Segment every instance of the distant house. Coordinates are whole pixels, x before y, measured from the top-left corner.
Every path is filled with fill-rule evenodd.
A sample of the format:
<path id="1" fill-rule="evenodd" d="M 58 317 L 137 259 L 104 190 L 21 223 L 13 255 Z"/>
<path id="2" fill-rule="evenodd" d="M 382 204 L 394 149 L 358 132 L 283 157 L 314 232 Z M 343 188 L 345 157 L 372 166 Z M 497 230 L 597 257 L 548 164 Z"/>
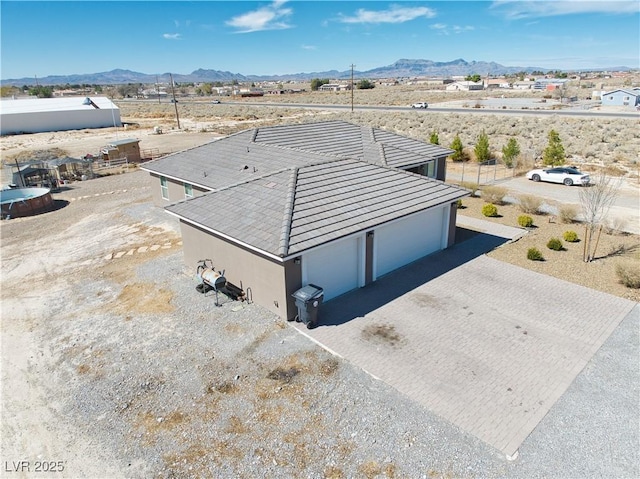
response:
<path id="1" fill-rule="evenodd" d="M 493 79 L 488 79 L 484 81 L 484 89 L 508 89 L 512 87 L 509 81 L 504 78 L 491 78 Z"/>
<path id="2" fill-rule="evenodd" d="M 518 81 L 513 83 L 513 89 L 522 90 L 527 90 L 532 89 L 535 83 L 534 81 L 526 80 L 522 81 Z"/>
<path id="3" fill-rule="evenodd" d="M 325 84 L 318 87 L 318 91 L 347 91 L 351 90 L 351 86 L 350 84 L 346 84 L 328 83 L 330 84 Z"/>
<path id="4" fill-rule="evenodd" d="M 0 135 L 14 134 L 31 133 L 99 128 L 121 126 L 120 110 L 111 100 L 105 97 L 84 97 L 77 97 L 17 99 L 13 100 L 7 99 L 0 100 Z"/>
<path id="5" fill-rule="evenodd" d="M 446 91 L 469 91 L 484 90 L 483 82 L 462 81 L 458 81 L 447 85 L 446 87 Z"/>
<path id="6" fill-rule="evenodd" d="M 297 311 L 292 294 L 303 286 L 314 284 L 323 288 L 326 301 L 349 291 L 369 284 L 389 272 L 454 244 L 457 200 L 469 194 L 467 190 L 444 183 L 446 158 L 452 150 L 383 130 L 340 121 L 255 128 L 194 148 L 143 164 L 141 168 L 150 173 L 153 200 L 180 220 L 185 263 L 194 269 L 198 260 L 211 257 L 217 269 L 224 270 L 227 281 L 250 292 L 254 301 L 284 318 L 293 319 Z"/>
<path id="7" fill-rule="evenodd" d="M 623 89 L 619 89 L 602 93 L 601 97 L 602 105 L 605 106 L 636 106 L 640 105 L 640 88 L 636 88 L 629 90 Z"/>

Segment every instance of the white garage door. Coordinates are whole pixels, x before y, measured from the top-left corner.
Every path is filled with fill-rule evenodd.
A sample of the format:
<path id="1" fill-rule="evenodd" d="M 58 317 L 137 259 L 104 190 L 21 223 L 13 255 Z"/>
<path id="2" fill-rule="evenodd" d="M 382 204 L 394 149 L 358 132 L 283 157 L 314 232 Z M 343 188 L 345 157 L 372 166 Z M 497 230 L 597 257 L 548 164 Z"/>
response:
<path id="1" fill-rule="evenodd" d="M 325 301 L 347 292 L 360 286 L 360 279 L 363 275 L 360 270 L 364 268 L 361 261 L 360 240 L 359 236 L 334 242 L 326 246 L 303 255 L 302 264 L 303 283 L 316 285 L 323 288 Z"/>
<path id="2" fill-rule="evenodd" d="M 375 276 L 379 277 L 385 274 L 442 248 L 445 207 L 438 207 L 408 217 L 376 229 L 374 238 L 375 246 Z"/>

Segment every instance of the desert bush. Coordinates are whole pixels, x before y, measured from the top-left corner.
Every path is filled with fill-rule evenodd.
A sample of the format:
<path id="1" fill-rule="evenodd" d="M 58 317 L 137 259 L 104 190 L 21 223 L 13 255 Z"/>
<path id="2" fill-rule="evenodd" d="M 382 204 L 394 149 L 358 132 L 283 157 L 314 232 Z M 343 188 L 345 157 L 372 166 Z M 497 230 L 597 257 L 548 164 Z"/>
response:
<path id="1" fill-rule="evenodd" d="M 602 169 L 602 173 L 608 176 L 620 177 L 626 175 L 626 170 L 617 166 L 613 165 L 607 165 Z"/>
<path id="2" fill-rule="evenodd" d="M 522 227 L 529 227 L 533 226 L 533 219 L 531 216 L 525 215 L 520 215 L 518 218 L 518 224 Z"/>
<path id="3" fill-rule="evenodd" d="M 529 260 L 536 261 L 543 261 L 544 259 L 542 254 L 537 248 L 533 247 L 528 249 L 527 253 L 527 257 Z"/>
<path id="4" fill-rule="evenodd" d="M 619 217 L 610 217 L 606 219 L 604 226 L 605 233 L 612 235 L 618 233 L 623 232 L 627 224 L 626 219 Z"/>
<path id="5" fill-rule="evenodd" d="M 574 222 L 576 218 L 577 214 L 577 208 L 572 205 L 561 205 L 558 209 L 558 217 L 562 223 L 569 224 Z"/>
<path id="6" fill-rule="evenodd" d="M 640 264 L 636 261 L 629 261 L 627 262 L 621 262 L 616 265 L 616 274 L 621 283 L 630 288 L 640 288 Z"/>
<path id="7" fill-rule="evenodd" d="M 521 195 L 518 197 L 519 203 L 519 207 L 522 212 L 530 214 L 538 214 L 542 203 L 542 199 L 536 196 L 532 195 Z"/>
<path id="8" fill-rule="evenodd" d="M 578 236 L 576 232 L 571 230 L 569 230 L 564 232 L 563 237 L 565 241 L 570 242 L 578 242 L 579 240 Z"/>
<path id="9" fill-rule="evenodd" d="M 461 199 L 458 199 L 456 203 L 457 209 L 461 209 L 465 208 Z"/>
<path id="10" fill-rule="evenodd" d="M 562 241 L 558 238 L 551 238 L 547 243 L 547 247 L 552 250 L 556 251 L 560 251 L 564 249 Z"/>
<path id="11" fill-rule="evenodd" d="M 476 196 L 477 193 L 479 189 L 479 187 L 478 183 L 470 182 L 460 182 L 460 187 L 470 190 L 472 194 L 472 196 Z"/>
<path id="12" fill-rule="evenodd" d="M 498 210 L 496 206 L 494 204 L 488 203 L 489 204 L 485 204 L 482 208 L 482 214 L 487 217 L 497 217 L 498 215 Z"/>
<path id="13" fill-rule="evenodd" d="M 492 185 L 484 186 L 481 191 L 481 196 L 484 201 L 488 203 L 499 204 L 503 204 L 504 197 L 507 195 L 508 191 L 506 188 L 498 186 Z"/>

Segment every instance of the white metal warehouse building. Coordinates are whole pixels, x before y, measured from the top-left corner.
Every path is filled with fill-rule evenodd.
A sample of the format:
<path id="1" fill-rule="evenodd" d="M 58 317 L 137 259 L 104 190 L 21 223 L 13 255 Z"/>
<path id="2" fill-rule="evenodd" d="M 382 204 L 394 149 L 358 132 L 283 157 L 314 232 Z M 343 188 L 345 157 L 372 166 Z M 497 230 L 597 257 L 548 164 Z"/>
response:
<path id="1" fill-rule="evenodd" d="M 111 100 L 105 97 L 66 97 L 62 98 L 5 99 L 0 102 L 0 134 L 2 135 L 83 129 L 88 128 L 99 128 L 121 126 L 120 110 Z"/>

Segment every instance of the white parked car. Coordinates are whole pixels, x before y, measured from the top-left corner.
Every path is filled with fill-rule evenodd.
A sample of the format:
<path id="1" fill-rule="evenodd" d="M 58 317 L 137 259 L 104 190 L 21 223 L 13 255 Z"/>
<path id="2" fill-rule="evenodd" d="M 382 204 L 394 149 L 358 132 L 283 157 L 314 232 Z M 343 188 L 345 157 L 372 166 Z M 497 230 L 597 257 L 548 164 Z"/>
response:
<path id="1" fill-rule="evenodd" d="M 529 171 L 526 175 L 527 178 L 535 182 L 543 181 L 563 184 L 568 186 L 577 185 L 588 185 L 590 181 L 589 175 L 581 172 L 574 167 L 554 167 L 556 168 L 542 169 L 536 169 Z"/>
<path id="2" fill-rule="evenodd" d="M 419 102 L 411 105 L 413 109 L 414 108 L 421 108 L 425 109 L 429 107 L 428 106 L 427 102 Z"/>

